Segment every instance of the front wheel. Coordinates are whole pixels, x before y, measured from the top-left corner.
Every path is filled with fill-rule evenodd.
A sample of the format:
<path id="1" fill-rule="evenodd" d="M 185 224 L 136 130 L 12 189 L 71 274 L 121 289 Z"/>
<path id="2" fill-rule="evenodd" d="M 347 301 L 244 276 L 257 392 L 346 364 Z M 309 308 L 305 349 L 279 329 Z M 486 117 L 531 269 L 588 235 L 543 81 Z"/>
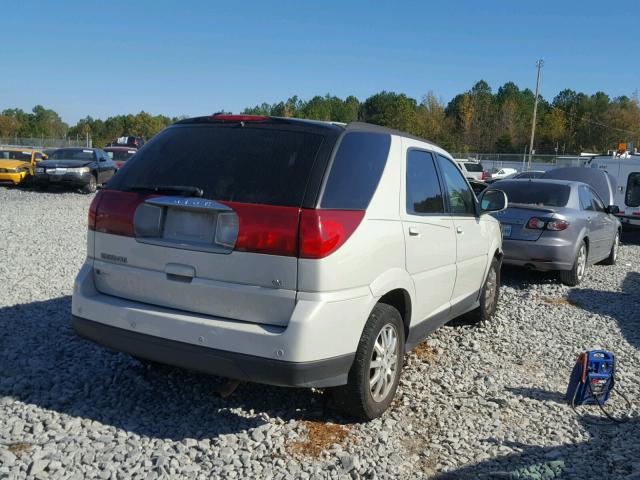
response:
<path id="1" fill-rule="evenodd" d="M 620 233 L 618 230 L 615 235 L 615 236 L 609 256 L 604 260 L 601 263 L 605 265 L 615 265 L 617 262 L 618 252 L 620 240 Z"/>
<path id="2" fill-rule="evenodd" d="M 467 318 L 472 322 L 486 321 L 493 317 L 496 311 L 499 298 L 500 286 L 500 262 L 495 256 L 492 260 L 485 282 L 481 290 L 479 302 L 480 304 L 478 308 L 468 313 Z"/>
<path id="3" fill-rule="evenodd" d="M 83 193 L 88 194 L 95 193 L 97 189 L 97 181 L 95 176 L 91 175 L 87 184 L 83 186 L 82 191 Z"/>
<path id="4" fill-rule="evenodd" d="M 336 408 L 360 420 L 369 420 L 379 417 L 388 409 L 395 395 L 403 363 L 404 345 L 405 341 L 404 326 L 401 316 L 397 309 L 387 304 L 377 304 L 372 311 L 362 333 L 354 361 L 349 372 L 347 385 L 332 389 L 332 395 Z"/>
<path id="5" fill-rule="evenodd" d="M 583 240 L 580 244 L 572 269 L 567 271 L 560 271 L 560 279 L 563 284 L 573 287 L 579 285 L 583 279 L 586 268 L 588 251 L 585 243 Z"/>

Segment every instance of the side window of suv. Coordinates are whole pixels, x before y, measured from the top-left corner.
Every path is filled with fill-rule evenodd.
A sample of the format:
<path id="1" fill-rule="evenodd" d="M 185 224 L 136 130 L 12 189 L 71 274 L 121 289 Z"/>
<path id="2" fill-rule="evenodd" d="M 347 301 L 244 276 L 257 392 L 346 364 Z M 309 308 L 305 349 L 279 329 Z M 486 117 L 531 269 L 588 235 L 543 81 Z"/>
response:
<path id="1" fill-rule="evenodd" d="M 417 150 L 409 150 L 407 154 L 406 175 L 406 213 L 419 215 L 423 214 L 444 213 L 444 203 L 442 191 L 435 166 L 433 155 L 429 152 Z"/>
<path id="2" fill-rule="evenodd" d="M 455 166 L 451 160 L 441 155 L 437 155 L 438 163 L 443 176 L 449 205 L 450 213 L 457 215 L 475 215 L 475 202 L 474 195 L 459 169 Z"/>
<path id="3" fill-rule="evenodd" d="M 587 187 L 583 186 L 579 186 L 579 198 L 580 204 L 583 210 L 590 211 L 594 210 L 592 202 L 591 195 Z"/>

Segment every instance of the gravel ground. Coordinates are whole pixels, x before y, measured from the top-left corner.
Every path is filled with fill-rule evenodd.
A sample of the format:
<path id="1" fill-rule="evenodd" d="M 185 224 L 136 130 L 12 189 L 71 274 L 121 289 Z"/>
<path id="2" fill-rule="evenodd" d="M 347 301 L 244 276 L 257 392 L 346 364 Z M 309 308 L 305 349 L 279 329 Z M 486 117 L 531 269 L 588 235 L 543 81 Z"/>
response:
<path id="1" fill-rule="evenodd" d="M 395 405 L 383 418 L 364 424 L 355 424 L 328 409 L 322 392 L 243 384 L 225 401 L 218 393 L 222 380 L 167 367 L 147 368 L 124 354 L 112 353 L 74 336 L 70 327 L 70 297 L 73 279 L 85 256 L 86 216 L 91 197 L 73 193 L 46 193 L 0 188 L 0 477 L 18 478 L 327 478 L 479 478 L 560 479 L 613 478 L 640 479 L 640 418 L 636 398 L 640 397 L 640 272 L 640 245 L 624 244 L 617 267 L 592 266 L 579 289 L 561 286 L 549 275 L 506 270 L 497 318 L 477 327 L 458 321 L 444 327 L 408 357 Z M 576 353 L 594 346 L 612 350 L 618 357 L 618 388 L 634 401 L 633 419 L 622 426 L 603 421 L 596 407 L 580 407 L 578 416 L 564 403 L 563 395 Z M 626 414 L 624 402 L 615 393 L 607 405 L 615 416 Z"/>

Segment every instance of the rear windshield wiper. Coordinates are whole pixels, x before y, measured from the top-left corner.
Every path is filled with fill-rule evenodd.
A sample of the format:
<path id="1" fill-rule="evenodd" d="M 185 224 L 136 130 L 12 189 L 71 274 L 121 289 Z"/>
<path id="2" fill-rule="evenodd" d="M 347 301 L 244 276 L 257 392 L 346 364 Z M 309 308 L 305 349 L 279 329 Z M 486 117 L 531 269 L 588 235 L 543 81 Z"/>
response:
<path id="1" fill-rule="evenodd" d="M 128 188 L 131 191 L 150 191 L 158 193 L 168 193 L 181 194 L 187 196 L 202 197 L 204 193 L 202 189 L 194 186 L 166 185 L 134 185 Z"/>

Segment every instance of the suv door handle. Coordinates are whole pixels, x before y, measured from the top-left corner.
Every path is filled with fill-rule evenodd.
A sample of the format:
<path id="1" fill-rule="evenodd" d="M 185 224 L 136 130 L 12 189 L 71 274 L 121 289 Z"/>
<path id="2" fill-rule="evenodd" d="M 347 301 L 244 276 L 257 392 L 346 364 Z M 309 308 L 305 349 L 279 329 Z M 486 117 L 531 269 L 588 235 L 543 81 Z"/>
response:
<path id="1" fill-rule="evenodd" d="M 462 234 L 463 232 L 463 228 L 459 226 L 456 228 L 456 232 L 459 234 Z"/>
<path id="2" fill-rule="evenodd" d="M 408 230 L 410 236 L 419 236 L 420 234 L 418 227 L 412 226 L 411 225 Z"/>

